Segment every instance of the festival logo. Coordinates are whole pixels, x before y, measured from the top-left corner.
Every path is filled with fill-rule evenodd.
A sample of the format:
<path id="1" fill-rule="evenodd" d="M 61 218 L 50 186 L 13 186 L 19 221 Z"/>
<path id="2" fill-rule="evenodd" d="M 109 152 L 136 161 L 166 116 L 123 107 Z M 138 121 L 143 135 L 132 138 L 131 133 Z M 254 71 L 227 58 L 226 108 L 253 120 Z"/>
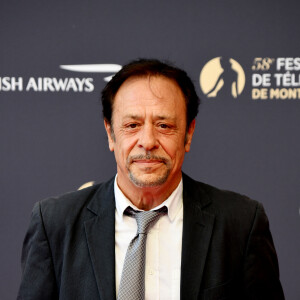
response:
<path id="1" fill-rule="evenodd" d="M 238 62 L 232 58 L 220 57 L 216 57 L 207 62 L 203 68 L 200 74 L 200 86 L 204 94 L 209 98 L 237 98 L 242 92 L 244 88 L 246 80 L 244 70 Z"/>
<path id="2" fill-rule="evenodd" d="M 300 100 L 300 57 L 279 57 L 275 58 L 265 57 L 255 57 L 253 61 L 252 70 L 252 89 L 251 96 L 253 100 Z"/>

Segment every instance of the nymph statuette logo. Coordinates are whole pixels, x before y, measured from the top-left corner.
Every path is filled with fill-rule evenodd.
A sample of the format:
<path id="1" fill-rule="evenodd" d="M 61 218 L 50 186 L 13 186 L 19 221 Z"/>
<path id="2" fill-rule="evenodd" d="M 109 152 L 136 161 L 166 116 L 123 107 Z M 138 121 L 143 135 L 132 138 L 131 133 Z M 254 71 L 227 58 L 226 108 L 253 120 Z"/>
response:
<path id="1" fill-rule="evenodd" d="M 209 98 L 237 98 L 242 92 L 244 88 L 245 84 L 245 74 L 243 69 L 237 61 L 232 58 L 220 57 L 216 57 L 207 62 L 204 66 L 200 74 L 200 86 L 204 94 Z"/>

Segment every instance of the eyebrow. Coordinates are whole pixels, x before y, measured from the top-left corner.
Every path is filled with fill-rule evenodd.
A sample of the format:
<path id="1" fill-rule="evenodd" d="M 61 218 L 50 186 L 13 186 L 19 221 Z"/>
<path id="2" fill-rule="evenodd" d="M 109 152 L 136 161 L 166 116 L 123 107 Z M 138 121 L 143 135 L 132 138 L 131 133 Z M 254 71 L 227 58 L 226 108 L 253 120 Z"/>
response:
<path id="1" fill-rule="evenodd" d="M 141 116 L 137 115 L 133 115 L 129 114 L 131 115 L 126 115 L 122 118 L 125 119 L 131 119 L 138 120 L 142 118 Z"/>
<path id="2" fill-rule="evenodd" d="M 156 120 L 173 120 L 171 121 L 175 120 L 175 118 L 170 116 L 162 115 L 158 115 L 153 118 Z M 143 118 L 142 116 L 138 115 L 131 114 L 129 115 L 125 115 L 123 119 L 128 119 L 139 120 Z"/>

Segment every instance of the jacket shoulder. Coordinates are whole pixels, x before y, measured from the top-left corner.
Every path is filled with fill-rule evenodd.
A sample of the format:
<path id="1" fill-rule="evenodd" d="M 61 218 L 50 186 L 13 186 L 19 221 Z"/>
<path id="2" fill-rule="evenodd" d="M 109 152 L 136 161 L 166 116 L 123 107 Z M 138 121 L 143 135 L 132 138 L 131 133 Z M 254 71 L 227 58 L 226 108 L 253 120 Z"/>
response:
<path id="1" fill-rule="evenodd" d="M 41 209 L 43 213 L 49 213 L 54 212 L 63 213 L 68 212 L 68 214 L 80 210 L 81 206 L 86 206 L 88 202 L 92 199 L 101 185 L 102 184 L 98 184 L 81 190 L 69 192 L 61 195 L 44 199 L 39 202 Z"/>
<path id="2" fill-rule="evenodd" d="M 64 224 L 66 225 L 72 223 L 76 220 L 83 218 L 88 218 L 94 215 L 93 212 L 87 209 L 91 203 L 96 203 L 101 200 L 101 195 L 105 195 L 104 191 L 112 189 L 113 185 L 113 178 L 107 182 L 97 184 L 87 188 L 81 190 L 69 192 L 65 194 L 55 197 L 48 198 L 40 201 L 36 204 L 34 210 L 39 209 L 44 222 L 48 225 L 55 227 L 60 224 Z"/>
<path id="3" fill-rule="evenodd" d="M 184 189 L 186 187 L 189 191 L 188 193 L 193 200 L 204 210 L 222 218 L 231 218 L 237 219 L 249 218 L 252 220 L 258 209 L 264 210 L 262 204 L 257 201 L 252 199 L 245 195 L 235 192 L 227 190 L 220 189 L 211 185 L 197 181 L 185 175 Z"/>

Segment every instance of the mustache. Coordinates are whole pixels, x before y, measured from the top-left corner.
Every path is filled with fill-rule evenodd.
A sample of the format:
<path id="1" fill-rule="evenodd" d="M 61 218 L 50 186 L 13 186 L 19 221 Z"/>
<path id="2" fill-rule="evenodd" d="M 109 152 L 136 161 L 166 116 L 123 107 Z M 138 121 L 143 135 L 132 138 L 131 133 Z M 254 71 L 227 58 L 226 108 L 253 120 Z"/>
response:
<path id="1" fill-rule="evenodd" d="M 157 160 L 161 161 L 166 164 L 168 163 L 168 159 L 162 156 L 159 156 L 149 153 L 145 154 L 134 155 L 129 157 L 128 157 L 127 161 L 129 164 L 133 162 L 135 160 Z"/>

